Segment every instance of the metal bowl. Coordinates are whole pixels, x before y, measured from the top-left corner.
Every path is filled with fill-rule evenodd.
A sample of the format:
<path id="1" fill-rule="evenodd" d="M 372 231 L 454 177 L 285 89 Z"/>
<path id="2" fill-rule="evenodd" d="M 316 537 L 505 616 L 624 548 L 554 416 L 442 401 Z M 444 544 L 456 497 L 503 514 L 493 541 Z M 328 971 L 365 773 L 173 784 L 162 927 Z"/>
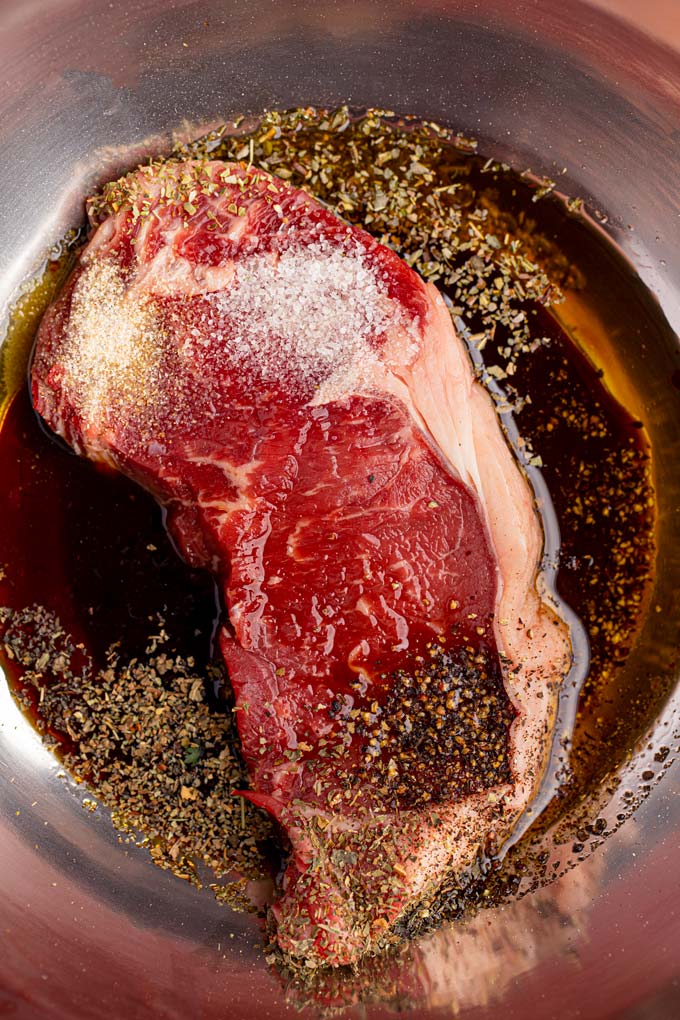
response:
<path id="1" fill-rule="evenodd" d="M 444 121 L 479 140 L 481 149 L 537 174 L 560 174 L 561 189 L 584 197 L 661 305 L 655 312 L 677 331 L 680 321 L 680 13 L 676 0 L 423 0 L 290 0 L 139 0 L 134 4 L 87 0 L 3 0 L 0 7 L 1 97 L 0 307 L 7 310 L 20 284 L 36 270 L 48 245 L 82 218 L 82 197 L 94 184 L 142 157 L 237 113 L 303 105 L 375 105 Z M 120 843 L 106 816 L 82 811 L 83 791 L 58 776 L 58 767 L 12 702 L 0 676 L 0 1016 L 57 1020 L 126 1016 L 133 1020 L 278 1018 L 289 1015 L 296 992 L 285 988 L 263 960 L 257 926 L 155 868 L 141 849 Z M 640 735 L 628 762 L 596 792 L 602 810 L 611 821 L 629 790 L 638 811 L 581 864 L 544 889 L 421 942 L 388 981 L 375 982 L 370 1003 L 349 1007 L 351 1016 L 379 1017 L 398 1005 L 405 1015 L 521 1018 L 663 1020 L 680 1014 L 680 921 L 678 764 L 657 752 L 661 745 L 678 750 L 678 694 L 661 706 L 654 728 Z M 680 400 L 680 349 L 667 328 L 611 342 L 651 432 L 660 502 L 658 571 L 649 611 L 628 668 L 656 665 L 670 680 L 674 666 L 664 651 L 678 647 Z M 318 1016 L 322 1003 L 307 999 L 301 1016 Z M 338 1001 L 356 998 L 349 981 Z"/>

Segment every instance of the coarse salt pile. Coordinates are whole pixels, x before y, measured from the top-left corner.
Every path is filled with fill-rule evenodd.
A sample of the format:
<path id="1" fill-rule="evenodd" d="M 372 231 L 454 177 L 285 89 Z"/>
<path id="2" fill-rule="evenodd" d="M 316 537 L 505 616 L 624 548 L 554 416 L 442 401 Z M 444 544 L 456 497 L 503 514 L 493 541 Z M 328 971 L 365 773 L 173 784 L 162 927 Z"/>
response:
<path id="1" fill-rule="evenodd" d="M 254 255 L 236 263 L 234 277 L 228 289 L 212 296 L 211 301 L 217 311 L 224 350 L 230 359 L 256 371 L 265 382 L 284 378 L 287 382 L 318 385 L 329 380 L 342 389 L 360 384 L 363 373 L 378 361 L 377 340 L 394 330 L 410 328 L 401 307 L 388 296 L 386 282 L 365 262 L 359 251 L 345 252 L 319 242 L 299 248 L 292 247 L 279 255 Z"/>

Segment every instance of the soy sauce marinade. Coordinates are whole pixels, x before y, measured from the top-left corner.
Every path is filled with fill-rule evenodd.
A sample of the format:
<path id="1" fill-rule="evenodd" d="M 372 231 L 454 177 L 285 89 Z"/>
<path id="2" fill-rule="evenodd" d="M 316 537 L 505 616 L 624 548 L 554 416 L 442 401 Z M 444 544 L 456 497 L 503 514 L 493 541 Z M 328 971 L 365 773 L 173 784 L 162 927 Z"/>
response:
<path id="1" fill-rule="evenodd" d="M 560 522 L 562 542 L 558 590 L 585 622 L 591 640 L 592 668 L 580 702 L 570 790 L 575 797 L 625 750 L 627 734 L 634 732 L 629 693 L 617 692 L 615 679 L 640 620 L 653 552 L 653 498 L 645 430 L 606 390 L 606 377 L 577 349 L 553 313 L 562 292 L 588 294 L 588 279 L 574 255 L 602 244 L 601 238 L 570 210 L 550 198 L 551 182 L 533 183 L 475 154 L 474 145 L 434 125 L 399 122 L 372 112 L 362 117 L 305 110 L 267 116 L 249 129 L 235 124 L 237 135 L 218 132 L 181 150 L 177 154 L 251 160 L 322 199 L 344 218 L 363 225 L 444 290 L 484 356 L 486 368 L 514 404 L 529 463 L 542 466 Z M 129 481 L 78 458 L 44 432 L 33 412 L 22 376 L 30 330 L 73 256 L 67 247 L 50 265 L 23 309 L 24 327 L 5 345 L 4 380 L 10 397 L 0 427 L 0 469 L 8 495 L 0 530 L 0 602 L 5 641 L 2 661 L 19 701 L 65 756 L 69 768 L 92 784 L 96 796 L 115 810 L 119 825 L 145 830 L 156 862 L 198 883 L 193 861 L 201 858 L 222 878 L 232 867 L 252 876 L 266 872 L 269 821 L 228 794 L 245 781 L 221 670 L 213 660 L 212 636 L 217 612 L 213 580 L 183 564 L 174 552 L 155 501 Z M 242 886 L 215 889 L 220 899 L 241 903 Z M 604 761 L 602 748 L 616 728 L 617 736 Z M 602 741 L 588 739 L 595 718 Z M 629 720 L 630 731 L 622 730 L 617 714 Z M 611 709 L 603 721 L 601 707 L 608 701 Z"/>

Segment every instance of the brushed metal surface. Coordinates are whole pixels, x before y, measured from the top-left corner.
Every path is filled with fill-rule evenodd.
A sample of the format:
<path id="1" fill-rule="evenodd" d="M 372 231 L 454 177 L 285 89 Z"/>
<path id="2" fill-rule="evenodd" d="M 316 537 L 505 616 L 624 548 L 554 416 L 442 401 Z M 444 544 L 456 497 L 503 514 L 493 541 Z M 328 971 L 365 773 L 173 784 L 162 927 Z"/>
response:
<path id="1" fill-rule="evenodd" d="M 0 13 L 0 309 L 6 310 L 20 285 L 37 267 L 47 246 L 82 217 L 82 198 L 95 182 L 232 114 L 310 103 L 376 105 L 442 120 L 479 139 L 482 148 L 522 168 L 560 177 L 560 189 L 583 197 L 606 217 L 608 231 L 655 294 L 669 323 L 680 330 L 680 40 L 677 33 L 661 41 L 665 0 L 649 0 L 635 9 L 635 26 L 609 16 L 617 1 L 546 0 L 302 2 L 203 0 L 140 0 L 136 4 L 81 0 L 1 0 Z M 0 675 L 0 1016 L 68 1020 L 126 1016 L 133 1020 L 280 1018 L 291 1014 L 285 991 L 261 958 L 257 926 L 152 866 L 134 845 L 121 846 L 104 813 L 82 811 L 83 792 L 58 775 L 58 767 L 13 704 Z M 541 892 L 424 941 L 414 952 L 412 968 L 397 981 L 411 996 L 405 1015 L 512 1018 L 663 1020 L 680 1014 L 679 766 L 673 765 L 631 819 L 580 866 Z M 676 464 L 680 463 L 680 411 L 670 372 L 680 367 L 677 345 L 661 332 L 641 338 L 629 353 L 628 374 L 637 380 L 653 436 L 662 505 L 659 536 L 662 555 L 654 601 L 662 611 L 648 616 L 632 661 L 645 661 L 679 629 L 680 553 Z M 678 748 L 677 693 L 622 775 L 619 794 L 602 793 L 603 811 L 615 815 L 621 790 L 638 787 L 644 767 L 661 773 L 653 752 L 661 742 Z M 391 1010 L 381 1001 L 349 1009 L 350 1016 L 379 1017 Z M 301 1016 L 317 1016 L 319 1006 L 307 1005 Z"/>

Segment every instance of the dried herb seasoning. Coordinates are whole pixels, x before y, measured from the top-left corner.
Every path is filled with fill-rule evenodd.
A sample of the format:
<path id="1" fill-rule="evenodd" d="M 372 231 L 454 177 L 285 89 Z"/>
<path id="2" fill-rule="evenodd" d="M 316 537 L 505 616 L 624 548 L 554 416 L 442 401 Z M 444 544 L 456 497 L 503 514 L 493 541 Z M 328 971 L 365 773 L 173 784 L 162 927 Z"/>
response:
<path id="1" fill-rule="evenodd" d="M 46 744 L 58 754 L 73 778 L 87 784 L 99 802 L 110 809 L 116 828 L 137 838 L 148 848 L 154 863 L 201 887 L 197 865 L 204 864 L 218 878 L 239 876 L 254 879 L 269 875 L 263 847 L 273 834 L 268 816 L 234 793 L 247 786 L 247 777 L 238 753 L 238 739 L 232 711 L 213 711 L 207 701 L 206 676 L 199 674 L 193 661 L 162 650 L 168 639 L 163 629 L 150 641 L 145 658 L 122 663 L 115 649 L 110 650 L 105 669 L 95 669 L 83 645 L 74 643 L 54 614 L 39 606 L 19 611 L 0 608 L 0 626 L 6 658 L 21 665 L 23 690 L 18 697 L 28 711 L 37 704 L 36 724 Z M 219 886 L 219 901 L 228 902 L 230 886 Z M 236 898 L 245 903 L 242 883 Z"/>

